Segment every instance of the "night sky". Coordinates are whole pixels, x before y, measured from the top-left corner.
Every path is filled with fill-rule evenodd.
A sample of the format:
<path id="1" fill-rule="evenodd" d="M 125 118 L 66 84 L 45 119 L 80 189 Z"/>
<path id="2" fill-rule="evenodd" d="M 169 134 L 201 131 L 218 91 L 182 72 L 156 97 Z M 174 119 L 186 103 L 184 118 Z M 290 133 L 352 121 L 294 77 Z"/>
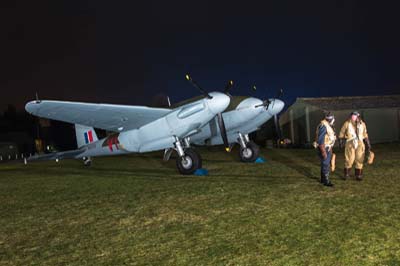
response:
<path id="1" fill-rule="evenodd" d="M 251 94 L 262 98 L 274 96 L 279 88 L 285 88 L 284 100 L 289 103 L 297 97 L 309 97 L 355 95 L 375 95 L 400 93 L 400 63 L 399 4 L 386 4 L 382 1 L 262 1 L 258 2 L 242 1 L 144 1 L 140 5 L 131 0 L 124 3 L 116 1 L 45 1 L 2 1 L 0 17 L 1 28 L 0 51 L 0 111 L 5 109 L 8 104 L 13 104 L 20 108 L 38 92 L 41 99 L 50 99 L 149 105 L 156 94 L 162 93 L 170 96 L 172 103 L 200 94 L 183 78 L 188 71 L 205 90 L 222 90 L 228 80 L 233 79 L 236 84 L 231 94 L 242 95 Z M 255 84 L 259 90 L 254 94 L 250 89 Z"/>

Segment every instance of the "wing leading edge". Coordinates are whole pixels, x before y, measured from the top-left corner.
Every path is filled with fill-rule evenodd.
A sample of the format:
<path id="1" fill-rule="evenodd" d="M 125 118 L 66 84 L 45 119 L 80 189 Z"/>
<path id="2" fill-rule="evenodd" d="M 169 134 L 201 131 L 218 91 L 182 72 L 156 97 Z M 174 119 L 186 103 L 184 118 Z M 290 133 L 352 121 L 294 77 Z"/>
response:
<path id="1" fill-rule="evenodd" d="M 171 112 L 171 109 L 161 108 L 154 108 L 142 106 L 115 105 L 113 104 L 99 104 L 63 101 L 55 101 L 46 100 L 42 101 L 32 101 L 27 103 L 25 107 L 26 111 L 36 116 L 49 119 L 61 121 L 74 124 L 78 124 L 111 131 L 124 131 L 138 128 L 162 117 Z"/>

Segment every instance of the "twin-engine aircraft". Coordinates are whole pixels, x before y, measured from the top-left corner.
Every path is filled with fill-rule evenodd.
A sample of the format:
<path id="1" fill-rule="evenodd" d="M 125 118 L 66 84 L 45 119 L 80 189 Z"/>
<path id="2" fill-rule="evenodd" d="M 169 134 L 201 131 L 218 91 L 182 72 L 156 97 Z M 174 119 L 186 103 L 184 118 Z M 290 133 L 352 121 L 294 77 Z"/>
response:
<path id="1" fill-rule="evenodd" d="M 256 160 L 259 150 L 258 146 L 250 140 L 248 134 L 256 130 L 270 118 L 277 115 L 284 108 L 284 103 L 277 99 L 268 99 L 264 101 L 251 97 L 233 97 L 227 92 L 234 84 L 230 81 L 225 89 L 224 93 L 218 92 L 208 93 L 195 83 L 190 76 L 186 75 L 187 80 L 202 92 L 204 96 L 199 98 L 190 100 L 170 108 L 153 108 L 142 106 L 134 106 L 42 100 L 37 99 L 26 104 L 25 108 L 30 114 L 40 117 L 75 124 L 76 137 L 78 149 L 74 150 L 30 157 L 29 160 L 40 160 L 44 159 L 57 160 L 68 158 L 83 159 L 85 165 L 91 165 L 91 157 L 150 152 L 164 149 L 164 160 L 168 160 L 173 151 L 177 152 L 176 166 L 181 174 L 191 174 L 202 166 L 202 159 L 196 150 L 191 147 L 191 143 L 199 145 L 218 145 L 223 144 L 228 152 L 236 142 L 240 145 L 240 157 L 243 162 L 250 162 Z M 103 139 L 98 139 L 94 128 L 106 130 L 114 133 Z"/>

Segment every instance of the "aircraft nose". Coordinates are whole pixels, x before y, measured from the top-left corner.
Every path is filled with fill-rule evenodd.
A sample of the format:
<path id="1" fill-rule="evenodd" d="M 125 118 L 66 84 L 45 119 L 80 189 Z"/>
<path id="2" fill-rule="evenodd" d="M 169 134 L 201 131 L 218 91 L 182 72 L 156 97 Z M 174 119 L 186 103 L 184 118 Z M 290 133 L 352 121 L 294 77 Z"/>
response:
<path id="1" fill-rule="evenodd" d="M 225 94 L 218 92 L 211 92 L 213 93 L 209 93 L 212 97 L 212 99 L 209 99 L 208 102 L 209 107 L 212 113 L 215 114 L 222 113 L 228 106 L 230 102 L 230 97 Z"/>
<path id="2" fill-rule="evenodd" d="M 278 99 L 273 99 L 271 104 L 270 105 L 269 110 L 272 115 L 278 114 L 279 113 L 283 110 L 284 106 L 284 102 Z"/>

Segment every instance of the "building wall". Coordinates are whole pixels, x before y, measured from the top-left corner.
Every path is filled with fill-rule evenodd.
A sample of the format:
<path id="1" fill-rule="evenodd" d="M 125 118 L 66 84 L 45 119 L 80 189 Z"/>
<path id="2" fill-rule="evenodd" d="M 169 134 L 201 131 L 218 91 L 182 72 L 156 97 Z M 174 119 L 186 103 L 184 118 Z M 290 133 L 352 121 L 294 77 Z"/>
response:
<path id="1" fill-rule="evenodd" d="M 394 141 L 399 140 L 399 121 L 398 117 L 399 109 L 391 108 L 386 109 L 371 109 L 363 110 L 363 116 L 367 125 L 368 133 L 370 138 L 373 143 L 379 143 L 390 142 Z"/>
<path id="2" fill-rule="evenodd" d="M 0 157 L 4 160 L 8 159 L 8 156 L 11 156 L 11 159 L 14 159 L 16 154 L 19 154 L 18 147 L 15 143 L 0 143 Z"/>
<path id="3" fill-rule="evenodd" d="M 307 130 L 306 113 L 305 109 L 307 105 L 300 103 L 295 103 L 282 115 L 280 121 L 284 138 L 294 139 L 294 144 L 301 145 L 311 144 L 315 139 L 316 128 L 324 116 L 323 110 L 317 108 L 313 106 L 308 106 L 309 110 L 309 129 L 310 143 L 307 139 Z M 368 132 L 372 143 L 380 143 L 398 141 L 400 140 L 400 108 L 382 108 L 380 109 L 369 109 L 359 110 L 367 125 Z M 334 111 L 336 121 L 335 124 L 335 128 L 338 135 L 343 124 L 349 118 L 349 114 L 354 110 L 341 110 L 339 111 Z M 292 137 L 291 120 L 290 110 L 292 110 L 293 130 L 294 135 Z"/>

